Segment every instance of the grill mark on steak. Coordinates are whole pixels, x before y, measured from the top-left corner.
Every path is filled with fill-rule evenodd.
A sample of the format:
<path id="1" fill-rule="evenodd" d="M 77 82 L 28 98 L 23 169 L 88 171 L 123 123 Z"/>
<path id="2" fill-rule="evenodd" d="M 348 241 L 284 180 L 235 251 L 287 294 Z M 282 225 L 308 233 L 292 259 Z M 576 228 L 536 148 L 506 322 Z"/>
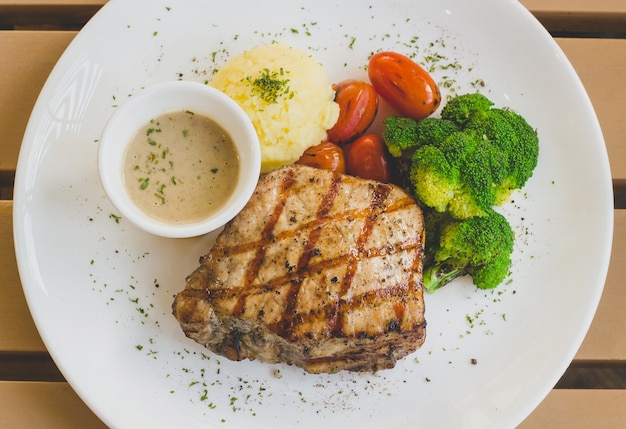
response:
<path id="1" fill-rule="evenodd" d="M 283 211 L 287 201 L 289 192 L 295 183 L 293 171 L 289 171 L 282 180 L 280 193 L 281 197 L 275 206 L 273 212 L 261 234 L 261 238 L 258 242 L 268 241 L 272 239 L 274 228 Z M 258 272 L 265 256 L 266 246 L 257 246 L 257 250 L 253 259 L 247 267 L 243 289 L 248 291 L 249 287 L 258 274 Z M 243 314 L 245 307 L 245 302 L 249 293 L 242 293 L 232 313 L 236 316 Z"/>
<path id="2" fill-rule="evenodd" d="M 420 259 L 416 254 L 413 260 L 411 268 L 407 273 L 407 279 L 403 284 L 407 284 L 407 293 L 410 293 L 420 288 L 421 286 L 421 277 L 418 278 L 416 274 L 419 270 L 421 263 Z M 396 320 L 400 321 L 404 319 L 407 307 L 406 303 L 398 301 L 394 304 L 394 309 L 396 317 Z M 391 329 L 391 326 L 388 326 L 388 329 Z"/>
<path id="3" fill-rule="evenodd" d="M 297 317 L 296 306 L 299 292 L 304 276 L 308 270 L 310 261 L 315 252 L 315 246 L 322 232 L 322 223 L 326 220 L 337 195 L 338 190 L 341 183 L 341 176 L 336 176 L 332 178 L 331 184 L 321 200 L 312 227 L 309 228 L 309 235 L 304 249 L 298 260 L 295 277 L 290 280 L 290 288 L 287 294 L 285 310 L 276 328 L 277 334 L 283 337 L 288 337 L 291 332 L 292 327 L 297 323 Z"/>
<path id="4" fill-rule="evenodd" d="M 345 295 L 350 289 L 357 267 L 360 257 L 365 254 L 365 246 L 370 234 L 372 225 L 378 215 L 374 213 L 372 214 L 367 214 L 365 217 L 362 229 L 356 243 L 356 252 L 350 252 L 348 259 L 348 266 L 341 289 L 341 296 Z M 390 187 L 380 184 L 376 189 L 372 196 L 370 208 L 373 212 L 376 207 L 383 205 L 391 189 Z"/>
<path id="5" fill-rule="evenodd" d="M 361 256 L 365 254 L 365 247 L 371 231 L 371 228 L 377 214 L 366 214 L 361 231 L 356 243 L 356 253 L 351 251 L 348 256 L 347 269 L 343 280 L 339 297 L 340 299 L 347 294 L 352 284 Z M 377 207 L 383 206 L 391 189 L 388 185 L 380 183 L 376 187 L 372 195 L 372 199 L 370 205 L 370 209 L 373 213 Z M 330 331 L 335 335 L 339 335 L 344 329 L 341 316 L 341 305 L 333 307 L 334 312 L 330 314 L 329 321 Z"/>

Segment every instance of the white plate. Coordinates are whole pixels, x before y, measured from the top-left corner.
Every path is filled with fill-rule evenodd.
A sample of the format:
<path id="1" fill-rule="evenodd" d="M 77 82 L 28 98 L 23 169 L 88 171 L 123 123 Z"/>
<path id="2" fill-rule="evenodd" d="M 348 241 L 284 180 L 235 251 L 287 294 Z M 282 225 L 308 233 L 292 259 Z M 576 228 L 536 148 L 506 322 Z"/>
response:
<path id="1" fill-rule="evenodd" d="M 567 59 L 545 30 L 516 1 L 332 1 L 208 1 L 112 0 L 80 32 L 54 68 L 33 110 L 20 155 L 15 186 L 14 219 L 16 251 L 25 293 L 38 329 L 57 365 L 79 395 L 107 425 L 120 428 L 299 427 L 355 427 L 500 428 L 517 426 L 547 394 L 574 356 L 588 328 L 600 298 L 608 266 L 613 222 L 611 175 L 602 135 L 592 105 Z M 96 156 L 100 132 L 115 106 L 148 84 L 175 79 L 205 81 L 227 58 L 253 46 L 280 40 L 308 50 L 324 65 L 332 81 L 350 77 L 364 79 L 367 57 L 376 50 L 390 49 L 416 55 L 417 61 L 430 65 L 445 94 L 474 91 L 478 87 L 499 106 L 515 108 L 539 131 L 541 150 L 539 164 L 527 186 L 505 210 L 518 235 L 511 281 L 492 292 L 477 291 L 467 280 L 460 280 L 427 298 L 428 337 L 424 347 L 389 370 L 374 374 L 307 375 L 297 368 L 253 362 L 233 362 L 217 357 L 185 337 L 170 312 L 173 295 L 184 287 L 185 276 L 196 267 L 198 257 L 208 251 L 214 236 L 186 240 L 161 239 L 142 233 L 116 214 L 103 192 L 97 175 Z"/>

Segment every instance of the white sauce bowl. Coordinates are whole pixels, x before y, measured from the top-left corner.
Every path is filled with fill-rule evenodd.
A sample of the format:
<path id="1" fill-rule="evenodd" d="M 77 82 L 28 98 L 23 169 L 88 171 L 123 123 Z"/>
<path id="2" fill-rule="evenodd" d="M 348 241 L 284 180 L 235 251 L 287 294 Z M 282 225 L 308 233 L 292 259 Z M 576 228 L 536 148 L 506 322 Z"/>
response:
<path id="1" fill-rule="evenodd" d="M 261 163 L 260 145 L 257 134 L 249 118 L 236 102 L 220 91 L 200 83 L 180 81 L 172 81 L 157 84 L 132 97 L 118 108 L 106 124 L 99 143 L 98 163 L 99 173 L 106 194 L 122 216 L 146 232 L 165 237 L 180 238 L 197 236 L 217 230 L 237 215 L 249 200 L 258 182 Z M 229 133 L 238 150 L 240 158 L 239 178 L 228 201 L 218 210 L 205 219 L 192 223 L 175 224 L 157 220 L 145 214 L 133 201 L 127 192 L 123 177 L 126 148 L 140 129 L 153 119 L 161 115 L 186 110 L 208 117 L 216 122 Z"/>

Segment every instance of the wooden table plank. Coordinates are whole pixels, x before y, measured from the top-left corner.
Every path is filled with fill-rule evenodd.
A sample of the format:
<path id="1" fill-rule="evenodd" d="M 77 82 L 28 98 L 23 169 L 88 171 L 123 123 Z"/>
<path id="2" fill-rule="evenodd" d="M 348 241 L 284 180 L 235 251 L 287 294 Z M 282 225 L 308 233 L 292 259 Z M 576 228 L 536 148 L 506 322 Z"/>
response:
<path id="1" fill-rule="evenodd" d="M 85 24 L 107 1 L 104 0 L 0 0 L 0 28 L 22 30 L 26 29 L 69 30 L 80 30 Z"/>
<path id="2" fill-rule="evenodd" d="M 622 0 L 600 0 L 596 1 L 586 0 L 521 0 L 522 4 L 529 9 L 542 24 L 554 35 L 583 35 L 593 37 L 626 37 L 626 3 Z"/>
<path id="3" fill-rule="evenodd" d="M 626 110 L 626 88 L 623 83 L 626 76 L 626 39 L 556 39 L 577 72 L 590 97 L 603 131 L 611 165 L 613 179 L 626 180 L 626 145 L 624 139 L 626 132 L 626 121 L 624 117 Z"/>
<path id="4" fill-rule="evenodd" d="M 13 244 L 12 218 L 12 201 L 0 201 L 0 352 L 47 352 L 32 319 L 24 296 L 19 278 Z"/>
<path id="5" fill-rule="evenodd" d="M 556 428 L 579 429 L 599 428 L 614 429 L 626 427 L 626 390 L 577 390 L 564 389 L 551 391 L 547 397 L 517 429 L 535 429 Z"/>
<path id="6" fill-rule="evenodd" d="M 107 428 L 81 400 L 67 383 L 25 382 L 0 382 L 0 426 L 9 428 L 50 429 L 83 428 Z M 565 428 L 572 429 L 605 428 L 620 428 L 626 425 L 626 390 L 577 390 L 563 389 L 551 391 L 547 397 L 538 407 L 517 429 Z"/>
<path id="7" fill-rule="evenodd" d="M 626 2 L 623 0 L 520 0 L 520 3 L 533 12 L 550 12 L 575 13 L 599 13 L 599 12 L 616 14 L 619 13 L 626 13 Z"/>
<path id="8" fill-rule="evenodd" d="M 85 428 L 96 429 L 106 429 L 105 425 L 82 401 L 67 383 L 63 382 L 54 383 L 48 382 L 12 382 L 0 381 L 0 427 L 6 428 L 51 429 Z"/>
<path id="9" fill-rule="evenodd" d="M 520 3 L 530 10 L 539 12 L 552 11 L 556 11 L 573 13 L 590 12 L 608 12 L 613 13 L 626 12 L 626 3 L 622 0 L 520 0 Z M 55 6 L 77 6 L 90 5 L 101 6 L 107 3 L 107 0 L 0 0 L 0 6 L 28 6 L 32 5 Z"/>
<path id="10" fill-rule="evenodd" d="M 102 6 L 107 3 L 107 0 L 0 0 L 0 7 L 5 6 Z"/>
<path id="11" fill-rule="evenodd" d="M 521 3 L 526 7 L 553 33 L 582 31 L 588 33 L 610 33 L 626 35 L 626 8 L 622 0 L 600 0 L 596 1 L 584 0 L 522 0 Z M 78 29 L 105 4 L 107 0 L 0 0 L 0 28 L 19 28 Z"/>
<path id="12" fill-rule="evenodd" d="M 598 361 L 603 362 L 620 361 L 626 364 L 626 295 L 624 287 L 624 280 L 626 276 L 626 266 L 623 262 L 626 258 L 626 210 L 615 210 L 613 249 L 605 288 L 594 319 L 585 339 L 574 360 L 587 361 Z"/>

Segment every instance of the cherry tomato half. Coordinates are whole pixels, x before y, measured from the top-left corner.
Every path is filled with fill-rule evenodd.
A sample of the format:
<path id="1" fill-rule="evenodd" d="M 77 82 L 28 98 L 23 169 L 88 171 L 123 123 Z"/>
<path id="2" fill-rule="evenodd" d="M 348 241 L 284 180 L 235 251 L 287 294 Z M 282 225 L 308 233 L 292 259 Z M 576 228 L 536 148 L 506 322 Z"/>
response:
<path id="1" fill-rule="evenodd" d="M 438 86 L 429 73 L 408 57 L 398 53 L 386 51 L 374 54 L 369 60 L 368 73 L 370 80 L 376 92 L 394 108 L 400 115 L 419 120 L 427 117 L 433 113 L 441 103 L 441 94 Z"/>
<path id="2" fill-rule="evenodd" d="M 374 120 L 378 109 L 378 96 L 373 87 L 369 83 L 357 80 L 349 79 L 334 85 L 335 95 L 335 102 L 339 105 L 340 111 L 338 119 L 335 125 L 328 132 L 328 140 L 338 144 L 343 144 L 348 142 L 363 134 Z"/>
<path id="3" fill-rule="evenodd" d="M 346 173 L 346 168 L 344 154 L 342 148 L 335 144 L 327 141 L 324 141 L 319 144 L 308 148 L 296 163 L 299 164 L 334 171 L 341 173 Z"/>
<path id="4" fill-rule="evenodd" d="M 389 182 L 390 178 L 390 172 L 385 143 L 381 136 L 374 134 L 367 134 L 360 137 L 345 147 L 346 169 L 349 174 L 366 179 L 376 180 L 382 182 Z"/>

